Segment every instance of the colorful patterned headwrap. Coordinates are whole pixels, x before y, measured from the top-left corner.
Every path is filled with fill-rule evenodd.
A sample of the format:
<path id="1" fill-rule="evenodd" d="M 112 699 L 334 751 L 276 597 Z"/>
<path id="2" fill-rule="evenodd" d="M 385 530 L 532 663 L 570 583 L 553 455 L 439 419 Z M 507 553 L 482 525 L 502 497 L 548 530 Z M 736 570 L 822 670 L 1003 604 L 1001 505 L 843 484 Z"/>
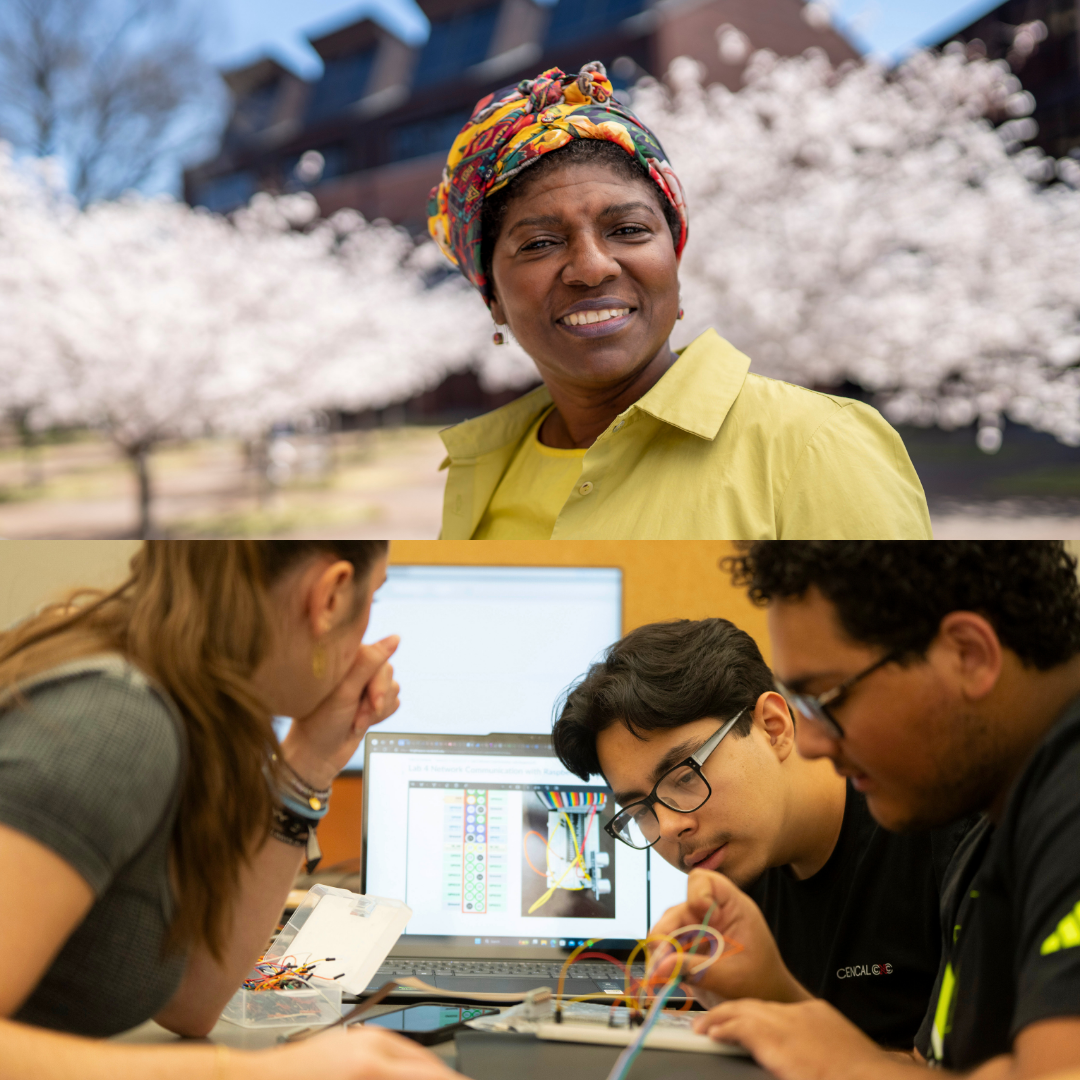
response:
<path id="1" fill-rule="evenodd" d="M 598 139 L 616 143 L 641 164 L 677 212 L 682 227 L 675 251 L 681 253 L 687 237 L 687 216 L 681 184 L 667 162 L 657 138 L 636 117 L 628 107 L 616 100 L 602 63 L 587 63 L 576 76 L 569 76 L 554 67 L 534 79 L 521 81 L 515 88 L 482 98 L 452 145 L 440 183 L 431 192 L 428 205 L 429 232 L 440 248 L 490 303 L 489 290 L 481 262 L 481 213 L 484 199 L 500 189 L 545 153 L 561 148 L 574 139 Z"/>

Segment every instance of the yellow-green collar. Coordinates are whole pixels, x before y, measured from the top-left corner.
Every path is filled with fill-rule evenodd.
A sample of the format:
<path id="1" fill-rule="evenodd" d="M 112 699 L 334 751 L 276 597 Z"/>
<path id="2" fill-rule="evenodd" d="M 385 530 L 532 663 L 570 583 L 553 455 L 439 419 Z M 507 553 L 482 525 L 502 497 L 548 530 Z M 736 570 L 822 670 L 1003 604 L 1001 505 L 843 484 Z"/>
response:
<path id="1" fill-rule="evenodd" d="M 624 411 L 640 410 L 665 423 L 707 440 L 714 439 L 741 390 L 750 364 L 748 359 L 710 328 L 679 352 L 679 358 L 646 394 Z M 553 401 L 546 386 L 541 386 L 505 406 L 440 432 L 450 458 L 442 464 L 467 464 L 484 455 L 519 441 L 534 421 Z"/>
<path id="2" fill-rule="evenodd" d="M 465 464 L 510 443 L 517 443 L 539 415 L 552 404 L 552 399 L 547 387 L 542 385 L 508 404 L 493 411 L 443 430 L 440 434 L 450 458 L 440 467 L 445 467 L 451 462 Z"/>
<path id="3" fill-rule="evenodd" d="M 634 406 L 663 422 L 710 441 L 716 437 L 728 413 L 741 391 L 751 361 L 710 328 L 679 352 L 679 359 Z"/>

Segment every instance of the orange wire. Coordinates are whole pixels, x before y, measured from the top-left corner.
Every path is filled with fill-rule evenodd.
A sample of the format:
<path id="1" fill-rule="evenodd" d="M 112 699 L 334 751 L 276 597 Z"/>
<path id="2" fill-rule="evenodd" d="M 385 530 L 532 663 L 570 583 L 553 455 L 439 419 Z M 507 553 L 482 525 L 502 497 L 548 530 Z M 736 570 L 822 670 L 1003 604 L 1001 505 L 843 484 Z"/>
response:
<path id="1" fill-rule="evenodd" d="M 538 875 L 546 878 L 547 874 L 538 870 L 532 863 L 527 850 L 527 838 L 531 835 L 536 836 L 544 845 L 546 850 L 548 847 L 547 841 L 536 830 L 531 830 L 525 834 L 523 841 L 523 850 L 526 861 L 531 869 Z"/>

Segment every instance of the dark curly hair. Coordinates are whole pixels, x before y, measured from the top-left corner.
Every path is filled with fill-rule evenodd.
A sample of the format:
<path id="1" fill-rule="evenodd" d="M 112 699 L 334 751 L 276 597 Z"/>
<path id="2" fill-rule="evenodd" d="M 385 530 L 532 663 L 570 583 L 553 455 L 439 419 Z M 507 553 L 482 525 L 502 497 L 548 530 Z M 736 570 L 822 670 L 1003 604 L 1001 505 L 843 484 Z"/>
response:
<path id="1" fill-rule="evenodd" d="M 483 201 L 481 212 L 481 262 L 484 274 L 491 290 L 491 270 L 494 245 L 501 232 L 510 203 L 550 171 L 572 164 L 586 164 L 608 166 L 621 178 L 627 180 L 643 179 L 653 191 L 673 239 L 673 243 L 677 248 L 682 227 L 678 212 L 649 175 L 647 169 L 617 144 L 600 139 L 575 139 L 557 150 L 550 151 L 520 173 L 504 187 Z"/>
<path id="2" fill-rule="evenodd" d="M 1002 643 L 1027 665 L 1046 671 L 1080 652 L 1080 589 L 1076 573 L 1077 562 L 1060 541 L 1004 542 L 761 541 L 742 545 L 741 555 L 722 561 L 736 585 L 745 586 L 755 604 L 802 596 L 814 586 L 835 606 L 842 627 L 853 640 L 882 647 L 908 659 L 924 656 L 946 614 L 959 610 L 977 611 L 990 621 Z"/>
<path id="3" fill-rule="evenodd" d="M 727 620 L 714 618 L 699 621 L 683 620 L 641 626 L 610 646 L 602 657 L 567 693 L 552 732 L 554 750 L 568 770 L 585 779 L 602 772 L 596 751 L 596 735 L 618 721 L 634 733 L 673 728 L 705 718 L 726 719 L 757 701 L 761 694 L 774 689 L 773 678 L 753 638 Z M 744 736 L 749 733 L 753 718 L 746 714 L 732 729 L 732 735 Z"/>

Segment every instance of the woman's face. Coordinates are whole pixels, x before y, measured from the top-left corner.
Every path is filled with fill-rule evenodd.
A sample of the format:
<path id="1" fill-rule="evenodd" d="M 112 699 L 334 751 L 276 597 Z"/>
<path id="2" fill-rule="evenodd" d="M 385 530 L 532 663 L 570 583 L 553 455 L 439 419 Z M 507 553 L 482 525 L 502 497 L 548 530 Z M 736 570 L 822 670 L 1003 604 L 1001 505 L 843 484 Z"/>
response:
<path id="1" fill-rule="evenodd" d="M 506 324 L 537 365 L 545 380 L 584 390 L 615 386 L 632 378 L 664 348 L 677 317 L 679 304 L 678 261 L 655 187 L 644 179 L 626 179 L 608 165 L 572 163 L 545 173 L 510 202 L 491 259 L 495 295 L 491 311 L 497 323 Z"/>
<path id="2" fill-rule="evenodd" d="M 374 593 L 385 582 L 387 558 L 378 559 L 365 579 L 357 580 L 351 563 L 318 555 L 285 574 L 270 589 L 275 631 L 271 648 L 252 678 L 265 704 L 276 715 L 299 717 L 307 716 L 345 676 L 354 661 L 368 625 Z M 321 649 L 323 671 L 317 673 L 313 661 L 316 648 Z"/>

